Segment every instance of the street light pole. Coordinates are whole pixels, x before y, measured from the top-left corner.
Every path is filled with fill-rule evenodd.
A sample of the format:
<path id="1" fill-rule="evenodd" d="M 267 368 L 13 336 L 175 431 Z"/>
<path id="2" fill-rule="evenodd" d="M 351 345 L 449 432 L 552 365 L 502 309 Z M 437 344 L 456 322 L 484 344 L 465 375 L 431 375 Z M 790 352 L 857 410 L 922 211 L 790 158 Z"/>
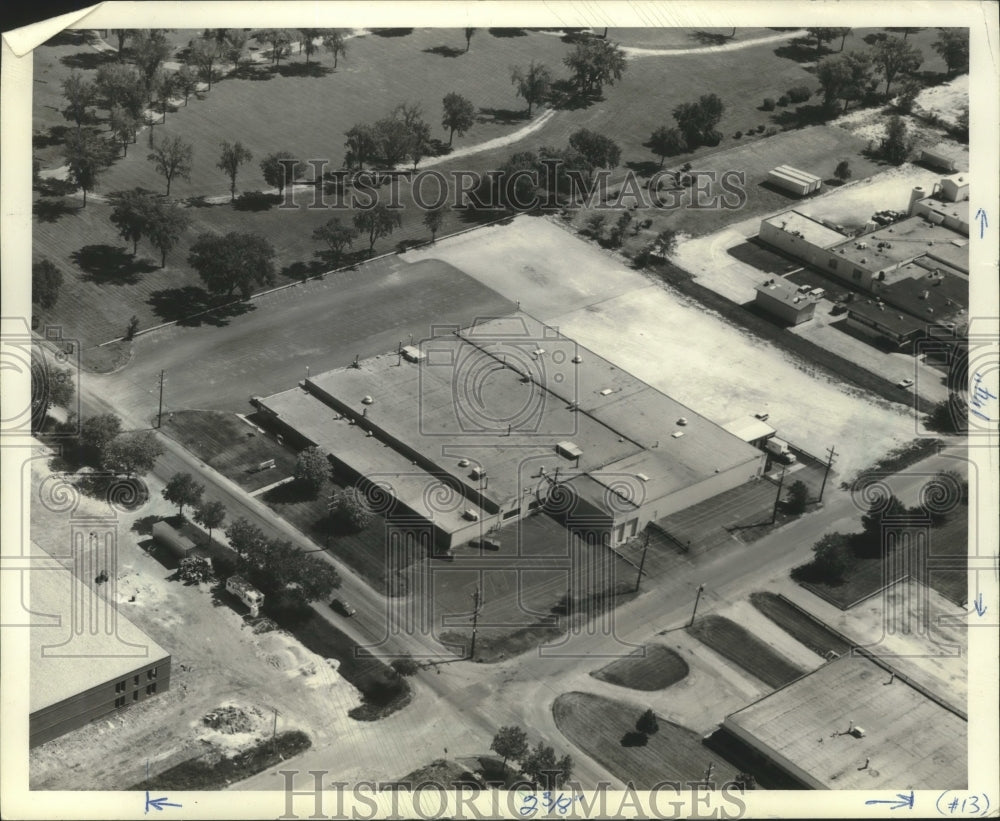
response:
<path id="1" fill-rule="evenodd" d="M 478 620 L 481 604 L 481 589 L 478 585 L 473 595 L 474 605 L 472 634 L 470 648 L 470 660 L 475 660 L 475 647 L 477 634 Z"/>
<path id="2" fill-rule="evenodd" d="M 643 570 L 649 544 L 649 533 L 648 530 L 645 534 L 643 551 L 638 570 L 636 583 L 635 586 L 635 592 L 639 591 Z"/>
<path id="3" fill-rule="evenodd" d="M 159 384 L 159 403 L 157 419 L 157 428 L 161 427 L 163 396 L 164 370 L 161 370 Z"/>
<path id="4" fill-rule="evenodd" d="M 780 503 L 784 477 L 786 468 L 782 467 L 782 471 L 772 513 L 771 524 L 775 524 L 778 507 Z"/>
<path id="5" fill-rule="evenodd" d="M 824 477 L 821 486 L 818 501 L 822 502 L 825 486 L 836 455 L 835 448 L 831 446 L 828 450 L 828 460 L 824 474 Z"/>
<path id="6" fill-rule="evenodd" d="M 705 586 L 704 584 L 700 584 L 697 590 L 696 598 L 695 600 L 691 618 L 689 622 L 688 627 L 692 626 L 695 620 L 699 602 Z"/>

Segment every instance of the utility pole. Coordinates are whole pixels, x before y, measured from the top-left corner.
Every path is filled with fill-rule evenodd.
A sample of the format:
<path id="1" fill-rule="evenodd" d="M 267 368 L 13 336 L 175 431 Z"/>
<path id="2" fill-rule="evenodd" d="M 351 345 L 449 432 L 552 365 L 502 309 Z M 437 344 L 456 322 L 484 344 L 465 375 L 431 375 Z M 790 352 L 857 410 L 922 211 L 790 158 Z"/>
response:
<path id="1" fill-rule="evenodd" d="M 695 620 L 699 602 L 705 586 L 704 584 L 700 584 L 698 588 L 694 605 L 691 618 L 689 622 L 688 627 L 692 626 Z"/>
<path id="2" fill-rule="evenodd" d="M 277 719 L 279 712 L 277 708 L 273 707 L 272 708 L 274 716 L 273 720 L 272 739 L 272 754 L 276 754 L 276 733 Z"/>
<path id="3" fill-rule="evenodd" d="M 638 570 L 637 578 L 635 586 L 635 592 L 639 591 L 643 570 L 649 544 L 649 534 L 648 529 L 644 535 L 644 542 L 643 551 Z"/>
<path id="4" fill-rule="evenodd" d="M 780 503 L 784 477 L 786 468 L 782 467 L 782 472 L 779 480 L 779 484 L 772 514 L 771 524 L 775 524 L 778 507 Z"/>
<path id="5" fill-rule="evenodd" d="M 834 447 L 827 448 L 829 457 L 819 495 L 818 502 L 822 502 L 824 492 L 827 479 L 836 455 Z"/>
<path id="6" fill-rule="evenodd" d="M 475 648 L 479 613 L 481 608 L 481 587 L 478 585 L 472 597 L 474 602 L 472 635 L 470 649 L 470 660 L 475 660 Z"/>
<path id="7" fill-rule="evenodd" d="M 164 370 L 161 370 L 159 384 L 159 403 L 157 419 L 157 428 L 160 428 L 162 416 L 163 395 L 164 375 Z"/>

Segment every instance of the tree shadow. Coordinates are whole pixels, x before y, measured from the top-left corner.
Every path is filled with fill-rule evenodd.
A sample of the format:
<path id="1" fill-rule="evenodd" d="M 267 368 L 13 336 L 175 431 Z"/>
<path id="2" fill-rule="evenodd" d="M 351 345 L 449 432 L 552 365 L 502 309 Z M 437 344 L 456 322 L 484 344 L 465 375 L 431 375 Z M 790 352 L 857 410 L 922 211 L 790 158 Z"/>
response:
<path id="1" fill-rule="evenodd" d="M 232 203 L 233 208 L 238 211 L 253 212 L 257 212 L 270 210 L 274 206 L 280 204 L 282 200 L 281 196 L 274 194 L 269 194 L 259 191 L 254 191 L 250 192 L 245 192 L 239 196 Z"/>
<path id="2" fill-rule="evenodd" d="M 586 42 L 596 37 L 590 30 L 581 28 L 573 28 L 571 29 L 563 29 L 564 33 L 560 40 L 564 43 L 574 45 Z"/>
<path id="3" fill-rule="evenodd" d="M 283 77 L 290 78 L 302 78 L 306 77 L 319 78 L 326 76 L 331 73 L 333 73 L 333 69 L 318 62 L 312 62 L 308 63 L 293 63 L 279 64 L 273 71 Z"/>
<path id="4" fill-rule="evenodd" d="M 196 208 L 208 208 L 224 206 L 231 203 L 219 202 L 208 202 L 205 195 L 190 196 L 184 200 L 185 204 L 189 207 Z"/>
<path id="5" fill-rule="evenodd" d="M 407 238 L 398 242 L 396 246 L 396 253 L 404 253 L 412 248 L 416 248 L 425 245 L 428 241 L 424 239 Z"/>
<path id="6" fill-rule="evenodd" d="M 315 499 L 317 495 L 316 491 L 311 490 L 307 484 L 294 480 L 273 488 L 264 493 L 260 498 L 267 503 L 282 504 L 293 504 Z"/>
<path id="7" fill-rule="evenodd" d="M 624 734 L 620 743 L 622 747 L 631 747 L 646 746 L 648 742 L 648 738 L 644 733 L 636 731 L 629 731 Z"/>
<path id="8" fill-rule="evenodd" d="M 47 47 L 70 46 L 80 46 L 84 45 L 88 42 L 87 38 L 82 30 L 71 30 L 67 29 L 58 33 L 43 43 L 41 45 Z"/>
<path id="9" fill-rule="evenodd" d="M 301 261 L 296 261 L 282 268 L 281 275 L 289 279 L 300 280 L 322 273 L 331 267 L 337 267 L 337 263 L 343 260 L 344 256 L 334 258 L 329 256 L 329 252 L 318 251 L 317 255 L 318 259 L 307 262 Z"/>
<path id="10" fill-rule="evenodd" d="M 793 39 L 787 43 L 776 48 L 773 52 L 778 58 L 789 59 L 801 63 L 809 63 L 817 61 L 826 53 L 831 53 L 825 48 L 817 53 L 815 43 L 805 38 L 799 37 Z"/>
<path id="11" fill-rule="evenodd" d="M 480 108 L 477 113 L 477 121 L 481 123 L 491 123 L 503 125 L 510 125 L 524 122 L 528 119 L 527 114 L 527 109 L 521 109 L 517 110 L 493 108 Z"/>
<path id="12" fill-rule="evenodd" d="M 594 103 L 603 99 L 602 95 L 595 93 L 582 93 L 570 79 L 555 80 L 551 85 L 547 101 L 552 108 L 559 110 L 574 110 L 588 107 Z"/>
<path id="13" fill-rule="evenodd" d="M 493 37 L 501 38 L 522 37 L 527 35 L 527 32 L 522 28 L 489 28 L 488 31 Z"/>
<path id="14" fill-rule="evenodd" d="M 63 180 L 56 178 L 38 178 L 34 180 L 33 187 L 41 196 L 56 197 L 66 196 L 77 191 L 78 187 L 75 183 L 69 180 Z"/>
<path id="15" fill-rule="evenodd" d="M 403 37 L 410 35 L 415 30 L 412 28 L 374 28 L 369 30 L 374 35 L 386 38 Z"/>
<path id="16" fill-rule="evenodd" d="M 729 35 L 718 32 L 711 32 L 703 30 L 697 30 L 690 33 L 689 36 L 700 44 L 706 46 L 716 46 L 724 44 L 731 39 Z"/>
<path id="17" fill-rule="evenodd" d="M 75 213 L 79 210 L 79 206 L 71 206 L 63 199 L 55 200 L 40 198 L 33 203 L 33 214 L 38 221 L 50 223 L 57 222 L 61 217 L 71 213 Z"/>
<path id="18" fill-rule="evenodd" d="M 649 177 L 655 173 L 661 168 L 660 164 L 654 161 L 629 161 L 624 164 L 638 176 Z"/>
<path id="19" fill-rule="evenodd" d="M 37 133 L 33 134 L 32 141 L 33 148 L 43 148 L 55 145 L 63 144 L 67 135 L 70 131 L 70 126 L 58 125 L 49 126 L 47 133 Z"/>
<path id="20" fill-rule="evenodd" d="M 877 32 L 866 35 L 863 40 L 867 45 L 871 46 L 884 41 L 889 38 L 885 32 Z"/>
<path id="21" fill-rule="evenodd" d="M 441 45 L 430 48 L 422 49 L 423 53 L 429 53 L 444 57 L 452 58 L 456 58 L 460 56 L 464 53 L 464 50 L 445 45 Z"/>
<path id="22" fill-rule="evenodd" d="M 163 289 L 153 292 L 147 301 L 156 315 L 165 321 L 175 321 L 181 327 L 197 327 L 204 325 L 223 327 L 229 324 L 230 318 L 241 315 L 257 309 L 251 302 L 238 301 L 216 306 L 221 301 L 234 299 L 230 297 L 214 297 L 200 286 L 187 285 L 175 288 Z"/>
<path id="23" fill-rule="evenodd" d="M 822 124 L 837 116 L 839 112 L 834 112 L 820 104 L 801 105 L 793 109 L 789 108 L 772 114 L 771 119 L 774 124 L 781 127 L 803 127 L 809 125 Z"/>
<path id="24" fill-rule="evenodd" d="M 231 72 L 231 76 L 237 79 L 253 81 L 264 81 L 272 79 L 275 75 L 270 66 L 261 66 L 254 64 L 243 64 L 237 69 Z"/>
<path id="25" fill-rule="evenodd" d="M 86 51 L 78 53 L 64 56 L 60 58 L 60 62 L 69 68 L 81 70 L 96 70 L 106 64 L 117 61 L 117 55 L 112 52 Z"/>
<path id="26" fill-rule="evenodd" d="M 124 248 L 111 246 L 106 244 L 95 244 L 85 246 L 71 254 L 71 260 L 85 272 L 84 280 L 100 284 L 136 284 L 139 274 L 149 273 L 157 270 L 157 266 L 148 260 L 136 258 Z"/>

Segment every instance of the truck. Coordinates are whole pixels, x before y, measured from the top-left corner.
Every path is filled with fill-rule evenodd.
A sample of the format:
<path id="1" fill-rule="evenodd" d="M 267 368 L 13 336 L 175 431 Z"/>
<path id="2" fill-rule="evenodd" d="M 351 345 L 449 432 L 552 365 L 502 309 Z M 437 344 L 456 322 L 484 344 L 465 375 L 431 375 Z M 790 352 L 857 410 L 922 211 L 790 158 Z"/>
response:
<path id="1" fill-rule="evenodd" d="M 765 450 L 770 454 L 779 460 L 787 464 L 791 464 L 796 462 L 796 456 L 791 451 L 787 442 L 777 437 L 771 437 L 765 444 Z"/>

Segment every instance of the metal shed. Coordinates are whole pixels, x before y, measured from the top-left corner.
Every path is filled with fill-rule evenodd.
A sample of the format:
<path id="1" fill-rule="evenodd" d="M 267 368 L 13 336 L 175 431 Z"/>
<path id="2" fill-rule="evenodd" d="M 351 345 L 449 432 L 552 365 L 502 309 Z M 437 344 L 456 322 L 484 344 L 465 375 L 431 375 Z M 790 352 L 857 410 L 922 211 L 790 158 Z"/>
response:
<path id="1" fill-rule="evenodd" d="M 154 539 L 169 549 L 178 559 L 187 558 L 195 548 L 195 544 L 185 536 L 180 533 L 165 521 L 160 521 L 153 524 L 152 531 Z"/>

